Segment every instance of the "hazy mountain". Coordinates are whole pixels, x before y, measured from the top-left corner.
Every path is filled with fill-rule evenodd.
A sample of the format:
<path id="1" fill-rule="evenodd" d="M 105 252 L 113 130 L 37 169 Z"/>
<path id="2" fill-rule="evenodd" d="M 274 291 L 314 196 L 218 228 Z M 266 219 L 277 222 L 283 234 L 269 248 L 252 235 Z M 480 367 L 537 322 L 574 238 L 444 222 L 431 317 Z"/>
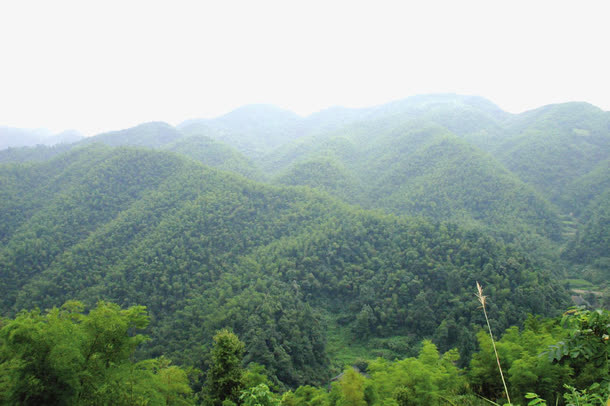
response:
<path id="1" fill-rule="evenodd" d="M 128 129 L 98 135 L 68 146 L 11 148 L 0 151 L 0 162 L 24 162 L 50 159 L 74 146 L 97 142 L 112 145 L 144 146 L 169 150 L 188 156 L 210 166 L 258 180 L 269 179 L 276 184 L 311 187 L 329 193 L 347 202 L 396 214 L 424 216 L 435 221 L 453 221 L 469 227 L 483 227 L 492 232 L 530 239 L 527 250 L 544 246 L 547 252 L 557 252 L 535 236 L 554 241 L 573 239 L 586 222 L 585 214 L 590 204 L 610 188 L 610 114 L 586 103 L 569 103 L 546 106 L 520 114 L 509 114 L 482 97 L 449 94 L 415 96 L 378 106 L 356 109 L 335 107 L 305 117 L 268 105 L 245 106 L 218 118 L 186 121 L 176 128 L 164 123 L 149 123 Z"/>
<path id="2" fill-rule="evenodd" d="M 58 144 L 75 142 L 83 138 L 82 134 L 74 130 L 67 130 L 60 133 L 54 134 L 48 130 L 44 129 L 24 129 L 0 126 L 0 150 L 18 147 L 42 145 L 52 146 Z"/>
<path id="3" fill-rule="evenodd" d="M 161 122 L 149 122 L 127 129 L 99 134 L 88 138 L 82 141 L 82 144 L 96 143 L 100 143 L 111 146 L 136 146 L 157 148 L 178 140 L 183 134 L 167 123 Z"/>
<path id="4" fill-rule="evenodd" d="M 256 158 L 269 151 L 300 136 L 300 127 L 301 117 L 291 112 L 268 105 L 249 105 L 237 109 L 223 116 L 212 119 L 201 119 L 189 120 L 182 123 L 177 128 L 187 135 L 194 134 L 202 134 L 231 145 L 247 156 Z"/>
<path id="5" fill-rule="evenodd" d="M 75 130 L 65 130 L 65 131 L 52 135 L 48 137 L 44 140 L 44 144 L 51 146 L 59 144 L 69 144 L 77 142 L 85 138 L 79 131 Z"/>
<path id="6" fill-rule="evenodd" d="M 553 239 L 560 239 L 561 225 L 557 211 L 530 187 L 523 183 L 489 155 L 460 139 L 442 127 L 415 122 L 403 125 L 393 119 L 366 125 L 355 125 L 346 129 L 345 136 L 326 139 L 313 138 L 308 142 L 298 142 L 285 149 L 285 157 L 275 155 L 273 165 L 279 167 L 291 161 L 295 162 L 277 176 L 278 183 L 317 186 L 348 201 L 358 203 L 364 207 L 382 209 L 397 214 L 422 215 L 435 220 L 455 221 L 468 225 L 489 227 L 495 230 L 529 230 Z M 326 162 L 334 162 L 330 167 Z"/>
<path id="7" fill-rule="evenodd" d="M 256 167 L 252 161 L 228 145 L 203 135 L 192 135 L 183 137 L 172 143 L 163 146 L 162 149 L 172 151 L 190 157 L 203 164 L 229 172 L 239 174 L 251 179 L 260 180 L 263 178 L 262 172 Z"/>
<path id="8" fill-rule="evenodd" d="M 505 131 L 511 135 L 492 150 L 494 155 L 525 182 L 530 184 L 555 202 L 561 202 L 566 186 L 593 170 L 600 162 L 610 160 L 610 113 L 586 103 L 567 103 L 547 106 L 515 116 Z"/>
<path id="9" fill-rule="evenodd" d="M 27 147 L 10 147 L 0 151 L 0 163 L 35 162 L 40 162 L 48 160 L 60 154 L 68 151 L 73 148 L 73 144 L 58 144 L 53 146 L 39 145 Z"/>

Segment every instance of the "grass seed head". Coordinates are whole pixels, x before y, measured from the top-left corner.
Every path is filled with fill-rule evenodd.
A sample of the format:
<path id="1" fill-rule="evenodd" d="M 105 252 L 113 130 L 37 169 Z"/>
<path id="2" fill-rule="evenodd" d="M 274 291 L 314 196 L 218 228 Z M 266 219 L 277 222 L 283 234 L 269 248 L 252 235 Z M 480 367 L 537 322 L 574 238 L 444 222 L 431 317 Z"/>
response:
<path id="1" fill-rule="evenodd" d="M 477 297 L 482 306 L 485 307 L 486 297 L 483 293 L 482 288 L 478 281 L 476 283 L 478 292 L 476 294 Z"/>

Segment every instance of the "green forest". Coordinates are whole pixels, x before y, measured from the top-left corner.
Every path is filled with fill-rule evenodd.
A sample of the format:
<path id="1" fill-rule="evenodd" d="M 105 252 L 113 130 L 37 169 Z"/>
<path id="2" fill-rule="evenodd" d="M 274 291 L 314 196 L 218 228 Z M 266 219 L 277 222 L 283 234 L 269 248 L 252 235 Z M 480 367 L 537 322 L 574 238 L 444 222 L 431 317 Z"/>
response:
<path id="1" fill-rule="evenodd" d="M 610 318 L 610 114 L 584 102 L 551 105 L 517 115 L 504 112 L 484 98 L 453 95 L 427 95 L 365 109 L 334 108 L 305 117 L 267 105 L 245 106 L 219 118 L 190 120 L 177 126 L 155 122 L 53 146 L 12 146 L 0 151 L 0 404 L 163 404 L 327 406 L 365 405 L 606 405 L 610 392 L 608 353 Z"/>

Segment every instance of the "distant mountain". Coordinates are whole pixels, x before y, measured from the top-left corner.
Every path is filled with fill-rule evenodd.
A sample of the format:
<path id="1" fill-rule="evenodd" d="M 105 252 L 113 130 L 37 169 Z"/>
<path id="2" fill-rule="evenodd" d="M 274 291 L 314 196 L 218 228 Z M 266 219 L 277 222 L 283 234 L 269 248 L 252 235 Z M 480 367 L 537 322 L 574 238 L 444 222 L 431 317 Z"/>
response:
<path id="1" fill-rule="evenodd" d="M 330 156 L 323 156 L 318 158 L 298 162 L 276 178 L 275 182 L 285 185 L 300 186 L 306 186 L 325 191 L 332 195 L 339 197 L 346 202 L 358 204 L 362 202 L 364 198 L 364 190 L 358 178 L 348 172 L 342 162 Z"/>
<path id="2" fill-rule="evenodd" d="M 248 157 L 256 158 L 283 144 L 298 138 L 301 132 L 299 128 L 302 118 L 294 113 L 268 105 L 249 105 L 237 109 L 221 117 L 209 119 L 188 120 L 176 127 L 185 134 L 202 134 L 231 145 Z"/>
<path id="3" fill-rule="evenodd" d="M 253 162 L 228 145 L 210 138 L 203 135 L 186 136 L 167 123 L 157 122 L 151 122 L 127 129 L 100 134 L 69 144 L 62 144 L 51 147 L 42 145 L 33 147 L 10 148 L 0 152 L 0 163 L 23 162 L 38 162 L 50 159 L 60 154 L 79 147 L 96 143 L 112 146 L 134 146 L 168 150 L 188 156 L 204 164 L 254 179 L 262 179 L 263 175 Z M 70 132 L 58 134 L 63 140 L 69 140 L 74 134 Z"/>
<path id="4" fill-rule="evenodd" d="M 77 142 L 85 138 L 79 131 L 75 130 L 65 130 L 65 131 L 52 135 L 46 138 L 44 144 L 51 146 L 59 144 L 69 144 Z"/>
<path id="5" fill-rule="evenodd" d="M 399 120 L 387 119 L 361 125 L 357 124 L 345 129 L 345 136 L 326 139 L 313 138 L 306 142 L 298 142 L 283 150 L 289 159 L 274 154 L 272 166 L 279 167 L 278 162 L 295 162 L 277 175 L 276 181 L 283 184 L 317 186 L 350 202 L 358 203 L 364 207 L 382 209 L 396 214 L 421 215 L 440 221 L 455 221 L 467 225 L 488 227 L 495 230 L 531 231 L 555 240 L 561 238 L 561 222 L 555 209 L 531 188 L 521 181 L 490 156 L 439 126 L 411 120 L 402 126 Z M 329 162 L 326 157 L 333 157 Z"/>
<path id="6" fill-rule="evenodd" d="M 122 130 L 109 132 L 100 134 L 87 138 L 81 142 L 82 144 L 101 143 L 110 146 L 135 146 L 157 148 L 176 141 L 184 135 L 166 122 L 149 122 L 130 128 Z"/>
<path id="7" fill-rule="evenodd" d="M 39 145 L 27 147 L 10 147 L 0 151 L 0 164 L 5 163 L 11 163 L 40 162 L 48 160 L 73 148 L 73 144 L 58 144 L 53 146 Z"/>
<path id="8" fill-rule="evenodd" d="M 232 173 L 236 173 L 251 179 L 258 180 L 263 180 L 263 174 L 258 167 L 256 167 L 252 161 L 228 145 L 203 135 L 192 135 L 183 137 L 173 142 L 162 147 L 162 149 L 175 152 L 192 158 L 205 165 Z"/>
<path id="9" fill-rule="evenodd" d="M 567 103 L 547 106 L 515 116 L 507 126 L 505 132 L 510 135 L 492 149 L 492 153 L 510 170 L 527 183 L 533 186 L 552 201 L 561 204 L 566 187 L 580 177 L 586 175 L 602 162 L 610 159 L 610 112 L 605 112 L 587 103 Z M 565 207 L 566 210 L 574 210 L 576 207 Z"/>
<path id="10" fill-rule="evenodd" d="M 58 144 L 75 142 L 83 138 L 82 134 L 74 130 L 69 130 L 56 134 L 51 133 L 49 130 L 43 129 L 24 129 L 0 126 L 0 150 L 3 150 L 7 148 L 14 148 L 28 146 L 44 145 L 51 146 Z"/>
<path id="11" fill-rule="evenodd" d="M 205 164 L 255 179 L 272 179 L 276 183 L 286 185 L 302 185 L 323 190 L 351 203 L 399 214 L 424 215 L 436 220 L 448 220 L 495 229 L 511 224 L 523 231 L 526 227 L 551 239 L 563 234 L 567 238 L 573 234 L 573 224 L 594 197 L 608 188 L 609 177 L 607 167 L 610 160 L 610 114 L 586 103 L 569 103 L 546 106 L 520 114 L 509 114 L 482 97 L 451 94 L 436 94 L 415 96 L 378 106 L 356 109 L 334 107 L 305 117 L 268 105 L 247 105 L 218 118 L 189 120 L 175 128 L 165 123 L 154 122 L 89 138 L 72 145 L 80 145 L 98 142 L 113 146 L 143 146 L 171 150 L 191 157 Z M 44 160 L 63 152 L 68 148 L 27 148 L 0 151 L 0 162 Z M 558 212 L 574 218 L 563 221 L 565 230 L 558 232 Z"/>
<path id="12" fill-rule="evenodd" d="M 33 146 L 40 143 L 42 139 L 43 139 L 51 134 L 48 130 L 38 129 L 24 129 L 0 126 L 0 150 L 11 147 Z"/>

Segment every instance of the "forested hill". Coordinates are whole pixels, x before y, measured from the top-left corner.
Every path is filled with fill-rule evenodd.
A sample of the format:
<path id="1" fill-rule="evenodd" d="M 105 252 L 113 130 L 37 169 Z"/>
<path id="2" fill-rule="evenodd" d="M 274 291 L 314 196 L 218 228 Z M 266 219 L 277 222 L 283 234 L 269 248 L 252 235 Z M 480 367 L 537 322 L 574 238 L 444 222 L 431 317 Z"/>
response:
<path id="1" fill-rule="evenodd" d="M 312 189 L 265 185 L 210 168 L 168 152 L 94 145 L 75 149 L 43 163 L 0 165 L 0 291 L 2 315 L 10 315 L 19 309 L 58 305 L 71 298 L 91 304 L 102 298 L 124 306 L 136 304 L 149 307 L 151 341 L 142 348 L 143 355 L 166 355 L 178 363 L 202 366 L 206 348 L 202 347 L 219 328 L 230 327 L 246 341 L 246 360 L 264 364 L 272 377 L 286 385 L 325 382 L 331 371 L 344 367 L 338 360 L 337 347 L 362 346 L 369 355 L 399 356 L 414 353 L 421 338 L 430 337 L 444 350 L 457 346 L 466 360 L 475 347 L 475 333 L 483 323 L 472 294 L 476 280 L 488 287 L 498 331 L 523 320 L 528 313 L 554 315 L 566 306 L 566 293 L 549 272 L 516 248 L 497 241 L 482 232 L 469 231 L 453 225 L 363 211 Z"/>
<path id="2" fill-rule="evenodd" d="M 610 113 L 586 103 L 566 103 L 547 106 L 519 115 L 507 126 L 506 131 L 509 136 L 493 148 L 494 155 L 524 181 L 534 186 L 552 201 L 561 205 L 566 210 L 572 210 L 576 208 L 563 201 L 566 185 L 576 182 L 594 170 L 597 166 L 606 161 L 610 158 Z"/>
<path id="3" fill-rule="evenodd" d="M 314 142 L 309 152 L 276 176 L 275 182 L 292 185 L 306 185 L 324 190 L 367 208 L 376 208 L 397 214 L 419 215 L 436 220 L 451 220 L 462 224 L 512 233 L 536 233 L 552 240 L 560 240 L 561 226 L 558 210 L 533 189 L 507 170 L 492 157 L 437 125 L 408 124 L 385 129 L 380 125 L 375 133 L 375 143 L 369 143 L 364 140 L 370 135 L 371 128 L 354 125 L 349 135 L 330 139 L 324 143 Z"/>
<path id="4" fill-rule="evenodd" d="M 610 189 L 610 113 L 586 103 L 566 103 L 546 106 L 519 114 L 509 114 L 484 98 L 449 94 L 415 96 L 374 107 L 354 109 L 335 107 L 305 117 L 268 105 L 248 105 L 217 118 L 189 120 L 175 127 L 163 122 L 146 123 L 132 128 L 102 134 L 71 144 L 13 148 L 0 150 L 0 163 L 45 161 L 77 147 L 97 143 L 113 146 L 135 146 L 176 152 L 211 167 L 275 185 L 305 186 L 328 193 L 347 203 L 398 215 L 421 216 L 433 221 L 450 221 L 469 228 L 485 230 L 496 238 L 520 245 L 532 258 L 545 259 L 546 266 L 561 274 L 567 269 L 572 276 L 605 281 L 607 263 L 584 253 L 596 245 L 601 253 L 610 251 L 609 244 L 590 222 L 592 218 L 605 218 L 603 197 Z"/>
<path id="5" fill-rule="evenodd" d="M 506 113 L 489 101 L 479 97 L 450 94 L 416 96 L 374 107 L 355 109 L 335 107 L 305 117 L 268 105 L 245 106 L 218 118 L 189 120 L 175 127 L 161 122 L 146 123 L 129 129 L 102 134 L 68 145 L 13 148 L 0 151 L 0 162 L 44 161 L 75 147 L 95 143 L 117 146 L 138 146 L 175 151 L 207 165 L 256 180 L 285 185 L 302 185 L 322 190 L 348 203 L 401 215 L 423 216 L 435 221 L 452 221 L 468 227 L 483 227 L 499 238 L 518 242 L 534 255 L 557 259 L 562 245 L 575 243 L 576 234 L 585 235 L 585 210 L 595 211 L 595 199 L 606 192 L 610 184 L 610 114 L 586 103 L 568 103 L 546 106 L 519 114 Z"/>

